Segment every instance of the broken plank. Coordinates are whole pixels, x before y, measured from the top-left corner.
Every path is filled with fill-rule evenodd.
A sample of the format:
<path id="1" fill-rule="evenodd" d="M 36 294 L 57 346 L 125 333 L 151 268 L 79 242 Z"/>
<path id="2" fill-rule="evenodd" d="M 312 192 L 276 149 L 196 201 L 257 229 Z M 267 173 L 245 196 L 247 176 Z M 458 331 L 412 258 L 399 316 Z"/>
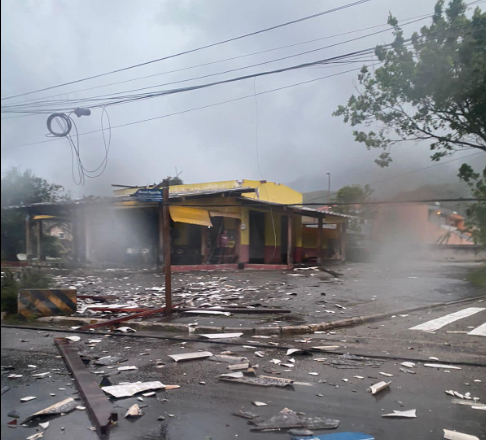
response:
<path id="1" fill-rule="evenodd" d="M 162 307 L 162 308 L 150 310 L 122 317 L 99 323 L 87 325 L 80 328 L 82 330 L 88 330 L 96 328 L 104 327 L 109 326 L 107 327 L 112 327 L 122 322 L 124 322 L 139 318 L 144 319 L 153 315 L 158 314 L 165 313 L 167 307 Z M 176 307 L 182 305 L 182 302 L 173 306 Z"/>
<path id="2" fill-rule="evenodd" d="M 74 350 L 68 341 L 64 338 L 56 338 L 55 343 L 75 381 L 78 389 L 86 404 L 90 418 L 100 434 L 106 434 L 111 424 L 118 420 L 118 415 L 113 409 L 112 405 L 103 393 L 98 384 L 93 379 L 80 357 L 78 352 Z"/>

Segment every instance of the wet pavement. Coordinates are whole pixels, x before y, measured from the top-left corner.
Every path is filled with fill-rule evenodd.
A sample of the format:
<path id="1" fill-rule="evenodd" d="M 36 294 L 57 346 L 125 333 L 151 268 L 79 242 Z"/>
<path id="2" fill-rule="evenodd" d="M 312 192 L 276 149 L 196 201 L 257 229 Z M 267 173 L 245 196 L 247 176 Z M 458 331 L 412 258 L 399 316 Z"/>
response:
<path id="1" fill-rule="evenodd" d="M 410 308 L 426 306 L 430 304 L 464 299 L 484 294 L 483 289 L 471 285 L 466 278 L 468 274 L 477 264 L 465 263 L 420 261 L 409 259 L 405 261 L 391 261 L 376 263 L 348 263 L 331 268 L 344 275 L 338 279 L 324 272 L 311 270 L 277 271 L 215 271 L 173 274 L 174 304 L 183 300 L 190 301 L 189 289 L 207 285 L 216 286 L 209 291 L 231 298 L 218 303 L 222 305 L 252 305 L 292 310 L 291 314 L 269 315 L 235 314 L 231 316 L 199 316 L 176 314 L 169 318 L 157 317 L 151 321 L 226 327 L 239 327 L 280 326 L 327 322 L 349 317 L 380 313 L 388 313 Z M 60 286 L 77 286 L 79 294 L 92 295 L 118 295 L 121 299 L 114 303 L 124 303 L 128 299 L 138 306 L 163 307 L 164 293 L 148 289 L 164 287 L 163 278 L 160 274 L 147 271 L 131 272 L 111 270 L 105 271 L 81 272 L 70 274 L 53 272 L 62 278 L 57 279 Z M 84 316 L 107 317 L 107 313 L 91 312 Z M 235 292 L 234 289 L 248 289 Z M 176 292 L 183 289 L 185 293 Z"/>
<path id="2" fill-rule="evenodd" d="M 347 360 L 336 354 L 316 353 L 312 356 L 294 356 L 295 368 L 289 368 L 271 363 L 273 359 L 290 362 L 283 347 L 306 347 L 337 343 L 334 339 L 349 337 L 344 331 L 308 336 L 282 339 L 278 338 L 262 339 L 244 337 L 229 345 L 213 344 L 205 342 L 184 342 L 151 338 L 136 338 L 124 336 L 98 337 L 103 341 L 92 348 L 87 347 L 87 340 L 96 336 L 81 334 L 81 341 L 73 344 L 91 357 L 109 355 L 127 358 L 122 366 L 137 366 L 139 370 L 117 373 L 116 369 L 88 366 L 96 381 L 101 381 L 101 376 L 93 373 L 102 370 L 114 374 L 109 377 L 112 383 L 159 380 L 166 385 L 180 385 L 181 389 L 157 392 L 156 397 L 148 397 L 142 402 L 135 398 L 113 400 L 120 417 L 119 423 L 112 427 L 109 438 L 118 440 L 195 439 L 207 440 L 248 439 L 286 439 L 290 436 L 284 432 L 257 433 L 252 431 L 246 420 L 231 415 L 241 410 L 253 412 L 266 417 L 274 415 L 286 407 L 309 416 L 324 416 L 342 421 L 336 432 L 359 431 L 374 435 L 376 439 L 442 439 L 442 428 L 451 429 L 485 438 L 486 424 L 484 412 L 453 403 L 453 398 L 443 391 L 451 389 L 486 400 L 486 367 L 461 365 L 461 370 L 428 368 L 416 361 L 415 375 L 399 371 L 403 360 L 374 358 L 364 362 L 369 366 Z M 2 366 L 13 365 L 16 369 L 2 374 L 2 386 L 12 387 L 2 398 L 2 435 L 11 440 L 24 439 L 36 432 L 35 427 L 11 429 L 7 427 L 7 413 L 14 409 L 23 417 L 69 396 L 77 397 L 76 390 L 53 343 L 53 338 L 63 334 L 3 328 L 2 333 Z M 227 364 L 204 360 L 175 363 L 167 355 L 194 352 L 208 350 L 215 354 L 230 350 L 236 355 L 247 357 L 256 368 L 257 374 L 286 378 L 305 383 L 289 388 L 267 388 L 219 381 L 218 375 L 229 372 Z M 44 439 L 94 439 L 98 436 L 87 428 L 92 426 L 85 411 L 78 410 L 65 416 L 52 418 Z M 381 414 L 408 409 L 417 409 L 417 419 L 384 419 Z M 135 403 L 146 406 L 142 418 L 129 421 L 123 417 L 127 409 Z M 369 386 L 382 380 L 392 380 L 390 388 L 374 396 L 366 391 Z M 412 354 L 425 360 L 434 355 L 441 358 L 443 353 L 431 344 L 426 351 Z M 368 341 L 368 351 L 383 356 L 382 342 Z M 35 372 L 52 372 L 51 377 L 34 380 L 29 364 L 36 365 Z M 19 399 L 28 395 L 38 396 L 36 400 L 22 404 Z M 23 378 L 12 380 L 6 378 L 11 373 L 23 374 Z M 262 348 L 257 345 L 270 343 L 277 343 L 280 347 Z M 477 349 L 485 353 L 486 343 L 479 340 Z M 264 401 L 268 406 L 256 408 L 252 401 Z M 341 348 L 353 353 L 353 348 L 340 341 Z M 459 352 L 454 360 L 460 364 L 463 360 Z M 165 362 L 164 368 L 157 368 L 157 360 Z M 263 359 L 255 355 L 256 350 L 264 352 Z M 338 369 L 338 363 L 354 367 Z M 391 325 L 396 320 L 387 320 L 382 325 Z M 166 417 L 162 422 L 156 419 L 161 416 Z M 388 378 L 379 373 L 393 374 Z M 315 431 L 321 435 L 327 431 Z M 247 345 L 257 348 L 243 348 Z"/>

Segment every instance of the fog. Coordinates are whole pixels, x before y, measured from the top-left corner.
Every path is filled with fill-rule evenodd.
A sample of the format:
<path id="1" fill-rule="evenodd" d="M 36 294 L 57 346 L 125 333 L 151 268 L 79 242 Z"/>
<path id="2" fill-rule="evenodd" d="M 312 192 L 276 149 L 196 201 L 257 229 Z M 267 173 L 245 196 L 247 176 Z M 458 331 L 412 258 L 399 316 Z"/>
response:
<path id="1" fill-rule="evenodd" d="M 143 185 L 160 181 L 178 169 L 186 183 L 232 179 L 265 179 L 288 184 L 303 192 L 327 188 L 327 172 L 331 172 L 333 190 L 347 184 L 378 181 L 430 165 L 428 145 L 411 143 L 393 147 L 393 164 L 387 169 L 380 169 L 374 162 L 380 151 L 370 151 L 354 141 L 351 127 L 331 115 L 339 104 L 344 104 L 357 87 L 356 71 L 334 77 L 252 98 L 113 130 L 109 163 L 104 174 L 80 187 L 73 184 L 70 146 L 65 140 L 22 146 L 26 144 L 48 141 L 44 115 L 2 120 L 2 170 L 15 166 L 32 170 L 38 175 L 64 185 L 74 196 L 110 194 L 110 184 Z M 209 0 L 205 1 L 171 0 L 156 2 L 129 1 L 5 0 L 2 4 L 2 96 L 9 96 L 109 71 L 229 38 L 349 3 L 344 0 L 298 2 L 293 0 L 245 1 Z M 372 32 L 367 31 L 194 69 L 84 92 L 77 90 L 154 74 L 386 23 L 389 10 L 400 19 L 433 12 L 435 0 L 412 0 L 406 1 L 374 0 L 368 3 L 248 38 L 121 73 L 26 97 L 30 99 L 65 93 L 61 98 L 78 98 L 160 84 L 236 68 L 313 49 Z M 351 66 L 311 68 L 170 96 L 108 108 L 112 125 L 119 125 L 213 104 L 362 66 L 355 64 Z M 222 79 L 281 67 L 367 48 L 391 41 L 392 35 L 387 32 L 315 53 L 215 77 Z M 459 161 L 390 182 L 399 189 L 413 189 L 420 184 L 455 181 Z M 81 154 L 87 168 L 97 168 L 104 155 L 101 133 L 80 137 Z M 76 120 L 80 133 L 99 129 L 101 112 L 97 109 L 92 115 Z M 419 22 L 406 27 L 407 36 L 426 22 Z M 202 83 L 194 80 L 185 85 Z"/>

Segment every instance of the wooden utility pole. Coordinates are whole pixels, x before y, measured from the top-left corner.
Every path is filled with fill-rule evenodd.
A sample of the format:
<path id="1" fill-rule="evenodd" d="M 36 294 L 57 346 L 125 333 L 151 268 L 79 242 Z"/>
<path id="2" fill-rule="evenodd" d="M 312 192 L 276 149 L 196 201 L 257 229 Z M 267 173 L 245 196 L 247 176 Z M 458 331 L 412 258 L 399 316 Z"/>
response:
<path id="1" fill-rule="evenodd" d="M 164 261 L 165 285 L 166 309 L 166 314 L 169 315 L 172 313 L 172 302 L 171 279 L 171 252 L 170 229 L 169 195 L 169 182 L 167 179 L 163 181 L 163 239 Z"/>

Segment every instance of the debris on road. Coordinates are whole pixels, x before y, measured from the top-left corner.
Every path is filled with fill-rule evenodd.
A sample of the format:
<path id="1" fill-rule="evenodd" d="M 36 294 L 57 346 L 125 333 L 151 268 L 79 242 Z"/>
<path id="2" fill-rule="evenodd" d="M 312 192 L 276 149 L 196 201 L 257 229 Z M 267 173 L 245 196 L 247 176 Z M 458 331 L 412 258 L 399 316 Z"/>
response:
<path id="1" fill-rule="evenodd" d="M 125 415 L 125 418 L 138 417 L 140 417 L 144 414 L 138 404 L 134 404 L 134 405 L 130 407 Z"/>
<path id="2" fill-rule="evenodd" d="M 68 336 L 64 338 L 72 342 L 79 342 L 81 339 L 81 337 L 77 336 Z"/>
<path id="3" fill-rule="evenodd" d="M 101 388 L 104 392 L 118 399 L 120 398 L 131 397 L 135 395 L 146 391 L 166 389 L 165 385 L 158 381 L 152 382 L 138 383 L 110 386 Z"/>
<path id="4" fill-rule="evenodd" d="M 456 366 L 452 365 L 438 364 L 427 363 L 423 365 L 426 367 L 428 367 L 442 369 L 449 369 L 460 370 L 463 368 Z"/>
<path id="5" fill-rule="evenodd" d="M 197 352 L 193 353 L 187 353 L 171 355 L 167 355 L 171 358 L 176 362 L 185 361 L 196 360 L 208 358 L 212 357 L 214 355 L 210 352 Z"/>
<path id="6" fill-rule="evenodd" d="M 367 434 L 356 432 L 341 432 L 343 433 L 331 434 L 327 434 L 315 436 L 310 439 L 307 437 L 292 437 L 292 440 L 375 440 L 375 438 Z"/>
<path id="7" fill-rule="evenodd" d="M 216 334 L 203 334 L 199 335 L 200 337 L 208 339 L 223 339 L 236 338 L 240 337 L 244 334 L 242 333 L 224 333 L 218 334 L 214 333 Z"/>
<path id="8" fill-rule="evenodd" d="M 404 367 L 409 368 L 413 368 L 417 365 L 415 363 L 411 362 L 403 362 L 400 364 Z"/>
<path id="9" fill-rule="evenodd" d="M 63 338 L 56 338 L 54 341 L 69 371 L 73 377 L 79 392 L 83 398 L 88 410 L 88 414 L 91 420 L 100 434 L 106 434 L 112 423 L 118 420 L 118 416 L 111 404 L 100 389 L 99 384 L 92 379 L 92 375 L 86 367 L 78 352 L 74 350 L 69 342 Z"/>
<path id="10" fill-rule="evenodd" d="M 44 422 L 46 423 L 39 423 L 39 425 L 43 430 L 47 430 L 49 426 L 50 423 L 48 422 Z"/>
<path id="11" fill-rule="evenodd" d="M 261 407 L 269 405 L 268 404 L 263 402 L 257 401 L 253 401 L 252 404 L 257 407 Z"/>
<path id="12" fill-rule="evenodd" d="M 39 433 L 38 433 L 31 436 L 27 437 L 27 440 L 36 440 L 41 438 L 45 435 L 44 434 L 43 432 Z"/>
<path id="13" fill-rule="evenodd" d="M 236 364 L 232 364 L 228 366 L 228 369 L 233 371 L 236 370 L 245 370 L 251 367 L 249 362 L 244 362 L 246 363 Z"/>
<path id="14" fill-rule="evenodd" d="M 20 401 L 24 403 L 27 402 L 31 401 L 37 398 L 38 397 L 33 396 L 29 396 L 27 397 L 21 398 Z"/>
<path id="15" fill-rule="evenodd" d="M 270 429 L 280 429 L 303 428 L 311 430 L 322 429 L 335 429 L 339 426 L 340 422 L 339 420 L 331 419 L 323 417 L 307 417 L 297 413 L 285 407 L 278 415 L 274 416 L 267 420 L 255 423 L 255 427 L 251 429 L 260 431 Z"/>
<path id="16" fill-rule="evenodd" d="M 475 436 L 462 433 L 445 429 L 444 430 L 444 439 L 451 440 L 479 440 L 479 438 Z"/>
<path id="17" fill-rule="evenodd" d="M 371 386 L 369 389 L 372 395 L 374 395 L 389 387 L 392 382 L 387 382 L 381 381 Z"/>
<path id="18" fill-rule="evenodd" d="M 48 417 L 53 415 L 57 415 L 66 414 L 72 411 L 76 408 L 77 404 L 73 398 L 67 398 L 62 401 L 48 407 L 29 416 L 21 422 L 22 425 L 28 423 L 34 419 L 40 417 Z"/>
<path id="19" fill-rule="evenodd" d="M 412 410 L 400 411 L 395 410 L 391 413 L 387 414 L 383 414 L 382 417 L 409 418 L 416 418 L 416 409 L 410 409 Z"/>
<path id="20" fill-rule="evenodd" d="M 384 372 L 379 372 L 380 375 L 388 377 L 393 377 L 393 374 L 388 373 Z"/>
<path id="21" fill-rule="evenodd" d="M 123 372 L 123 371 L 127 371 L 138 370 L 138 367 L 134 366 L 121 366 L 123 367 L 118 367 L 118 371 Z"/>
<path id="22" fill-rule="evenodd" d="M 242 377 L 238 378 L 220 377 L 220 380 L 233 383 L 238 383 L 257 386 L 269 387 L 273 386 L 278 387 L 284 387 L 293 386 L 294 381 L 287 379 L 265 376 L 261 376 L 257 377 Z"/>
<path id="23" fill-rule="evenodd" d="M 300 436 L 309 437 L 314 435 L 313 431 L 311 431 L 307 429 L 302 429 L 296 428 L 298 429 L 292 429 L 288 431 L 288 433 L 294 436 Z"/>

